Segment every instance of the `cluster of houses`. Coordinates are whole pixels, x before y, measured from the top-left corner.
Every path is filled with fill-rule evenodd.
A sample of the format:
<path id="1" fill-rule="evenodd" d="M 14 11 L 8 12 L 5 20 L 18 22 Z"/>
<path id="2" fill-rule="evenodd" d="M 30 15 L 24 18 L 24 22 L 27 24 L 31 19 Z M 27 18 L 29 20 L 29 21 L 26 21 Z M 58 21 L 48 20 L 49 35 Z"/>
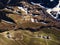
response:
<path id="1" fill-rule="evenodd" d="M 41 38 L 46 39 L 50 39 L 50 36 L 40 36 Z"/>
<path id="2" fill-rule="evenodd" d="M 37 35 L 39 36 L 35 35 L 35 36 L 31 38 L 38 38 L 45 39 L 49 39 L 50 41 L 51 37 L 47 35 L 46 36 L 44 35 Z"/>
<path id="3" fill-rule="evenodd" d="M 36 35 L 33 37 L 30 38 L 37 38 L 46 39 L 50 40 L 52 38 L 49 36 L 40 35 L 36 36 Z M 10 40 L 13 36 L 8 32 L 5 34 L 7 34 L 7 38 L 10 38 Z"/>
<path id="4" fill-rule="evenodd" d="M 22 35 L 18 33 L 17 35 L 15 34 L 15 35 L 12 34 L 9 32 L 6 33 L 6 37 L 13 40 L 14 39 L 14 40 L 23 40 L 23 35 Z M 15 36 L 16 35 L 16 36 Z"/>

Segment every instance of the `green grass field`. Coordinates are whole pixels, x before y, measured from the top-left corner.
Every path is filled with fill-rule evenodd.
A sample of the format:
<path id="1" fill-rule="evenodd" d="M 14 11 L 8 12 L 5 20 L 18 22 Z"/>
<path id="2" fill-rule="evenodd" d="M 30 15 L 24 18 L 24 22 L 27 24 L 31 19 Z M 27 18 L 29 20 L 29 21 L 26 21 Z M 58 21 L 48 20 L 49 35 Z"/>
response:
<path id="1" fill-rule="evenodd" d="M 11 39 L 13 38 L 9 39 L 11 38 L 7 38 L 3 35 L 1 35 L 6 33 L 4 33 L 0 34 L 0 45 L 60 45 L 60 31 L 53 29 L 43 29 L 41 30 L 36 32 L 32 32 L 27 30 L 23 30 L 11 31 L 13 32 L 9 31 L 11 33 L 16 37 L 14 38 L 18 38 L 20 40 Z M 50 39 L 46 39 L 38 37 L 38 35 L 46 36 L 50 36 L 51 38 Z M 23 39 L 21 41 L 20 35 L 23 35 Z M 14 35 L 14 34 L 15 34 L 16 35 Z M 37 37 L 37 38 L 36 39 L 36 37 Z"/>

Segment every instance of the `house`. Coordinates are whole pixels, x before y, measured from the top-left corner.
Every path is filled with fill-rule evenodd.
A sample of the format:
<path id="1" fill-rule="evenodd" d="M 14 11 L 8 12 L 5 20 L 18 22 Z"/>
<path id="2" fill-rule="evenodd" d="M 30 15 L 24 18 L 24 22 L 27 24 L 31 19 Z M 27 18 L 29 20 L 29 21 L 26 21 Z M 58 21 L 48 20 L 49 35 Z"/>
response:
<path id="1" fill-rule="evenodd" d="M 44 39 L 50 39 L 50 36 L 43 36 Z"/>
<path id="2" fill-rule="evenodd" d="M 8 38 L 11 38 L 12 37 L 10 33 L 8 32 L 6 33 Z"/>

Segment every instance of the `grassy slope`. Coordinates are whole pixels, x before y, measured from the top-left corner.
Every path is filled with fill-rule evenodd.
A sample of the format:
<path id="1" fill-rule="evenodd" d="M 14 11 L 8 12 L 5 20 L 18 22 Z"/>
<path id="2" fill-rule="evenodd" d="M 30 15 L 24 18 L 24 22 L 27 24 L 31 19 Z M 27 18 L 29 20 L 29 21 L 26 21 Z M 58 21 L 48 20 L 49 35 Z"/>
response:
<path id="1" fill-rule="evenodd" d="M 21 31 L 22 33 L 20 34 L 24 35 L 23 40 L 11 40 L 7 38 L 0 34 L 0 45 L 60 45 L 59 41 L 60 43 L 60 31 L 58 31 L 54 29 L 43 29 L 37 32 L 32 32 L 25 30 L 26 31 L 23 30 L 13 31 L 16 35 L 18 33 L 19 35 Z M 38 38 L 34 38 L 36 34 L 38 37 L 38 33 L 39 35 L 50 36 L 51 38 L 51 40 L 49 40 Z M 18 36 L 15 37 L 18 38 Z M 11 31 L 11 33 L 12 33 L 12 32 Z M 19 39 L 20 39 L 20 38 L 19 37 Z"/>

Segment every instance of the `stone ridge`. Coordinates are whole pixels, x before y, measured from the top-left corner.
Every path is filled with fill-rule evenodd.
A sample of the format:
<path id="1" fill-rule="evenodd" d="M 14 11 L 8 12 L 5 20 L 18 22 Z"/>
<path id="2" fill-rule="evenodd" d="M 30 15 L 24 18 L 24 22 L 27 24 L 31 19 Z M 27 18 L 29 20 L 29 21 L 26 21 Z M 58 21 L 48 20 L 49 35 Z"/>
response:
<path id="1" fill-rule="evenodd" d="M 13 6 L 9 5 L 5 8 L 1 10 L 0 9 L 1 12 L 5 12 L 7 17 L 12 18 L 10 19 L 14 20 L 15 23 L 7 21 L 5 21 L 1 19 L 0 25 L 1 23 L 0 27 L 0 31 L 10 30 L 13 29 L 15 30 L 20 29 L 24 29 L 22 30 L 26 29 L 29 30 L 33 31 L 31 30 L 36 31 L 40 29 L 47 28 L 56 28 L 58 31 L 60 28 L 59 24 L 60 26 L 60 21 L 55 19 L 49 15 L 46 11 L 46 9 L 41 7 L 37 5 L 33 5 L 27 2 L 23 1 L 21 1 L 20 3 L 19 1 L 20 7 L 18 6 Z M 3 17 L 2 16 L 2 18 L 3 18 Z"/>

